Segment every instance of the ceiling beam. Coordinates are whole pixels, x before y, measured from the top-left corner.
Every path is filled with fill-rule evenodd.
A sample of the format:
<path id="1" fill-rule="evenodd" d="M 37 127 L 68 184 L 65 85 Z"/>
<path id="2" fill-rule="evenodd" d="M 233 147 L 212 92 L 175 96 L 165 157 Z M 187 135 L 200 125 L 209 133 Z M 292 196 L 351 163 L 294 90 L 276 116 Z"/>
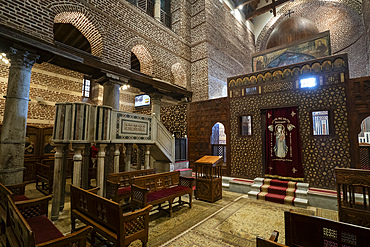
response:
<path id="1" fill-rule="evenodd" d="M 246 16 L 246 20 L 248 20 L 265 13 L 271 10 L 271 9 L 273 10 L 278 6 L 292 0 L 278 0 L 274 2 L 261 8 L 257 9 L 249 14 L 250 15 Z"/>

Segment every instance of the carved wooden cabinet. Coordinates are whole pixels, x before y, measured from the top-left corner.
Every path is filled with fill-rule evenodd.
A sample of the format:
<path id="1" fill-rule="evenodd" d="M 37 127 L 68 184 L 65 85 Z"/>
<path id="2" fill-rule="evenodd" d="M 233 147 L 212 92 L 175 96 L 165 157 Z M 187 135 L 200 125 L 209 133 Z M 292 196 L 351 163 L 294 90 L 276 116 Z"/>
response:
<path id="1" fill-rule="evenodd" d="M 202 158 L 194 162 L 195 167 L 196 179 L 196 190 L 195 195 L 196 199 L 199 199 L 211 202 L 214 202 L 222 198 L 222 162 L 219 162 L 222 160 L 222 156 L 203 156 Z"/>

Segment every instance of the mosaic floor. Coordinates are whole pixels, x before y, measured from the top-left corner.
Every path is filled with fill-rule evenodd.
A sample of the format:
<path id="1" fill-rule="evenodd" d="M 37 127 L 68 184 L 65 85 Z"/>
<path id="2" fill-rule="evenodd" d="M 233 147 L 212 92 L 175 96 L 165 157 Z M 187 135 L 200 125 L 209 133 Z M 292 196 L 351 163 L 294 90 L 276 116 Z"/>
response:
<path id="1" fill-rule="evenodd" d="M 193 199 L 193 206 L 191 209 L 186 205 L 174 207 L 174 213 L 171 219 L 165 211 L 159 212 L 155 210 L 150 213 L 150 220 L 149 239 L 148 246 L 198 246 L 202 247 L 223 246 L 255 246 L 255 242 L 256 236 L 269 237 L 273 230 L 277 230 L 280 232 L 279 243 L 285 243 L 284 228 L 284 211 L 289 210 L 310 215 L 314 215 L 337 220 L 337 212 L 329 210 L 310 207 L 312 208 L 305 209 L 263 201 L 257 201 L 248 199 L 246 195 L 227 191 L 224 190 L 222 199 L 214 203 L 210 203 L 203 201 Z M 69 233 L 71 229 L 70 224 L 69 186 L 67 186 L 66 203 L 64 209 L 55 225 L 65 234 Z M 27 186 L 26 196 L 33 198 L 43 196 L 35 188 L 35 184 L 31 184 Z M 141 246 L 141 241 L 135 241 L 129 246 Z M 97 246 L 109 246 L 109 243 L 102 243 Z"/>

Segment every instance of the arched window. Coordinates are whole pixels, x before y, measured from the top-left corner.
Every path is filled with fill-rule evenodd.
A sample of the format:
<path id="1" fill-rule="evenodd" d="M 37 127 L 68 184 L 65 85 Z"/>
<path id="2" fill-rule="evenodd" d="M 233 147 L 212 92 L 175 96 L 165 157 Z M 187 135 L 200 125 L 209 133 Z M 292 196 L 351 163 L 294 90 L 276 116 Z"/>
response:
<path id="1" fill-rule="evenodd" d="M 131 54 L 131 69 L 135 70 L 140 72 L 140 62 L 137 57 L 132 51 Z"/>
<path id="2" fill-rule="evenodd" d="M 226 137 L 225 128 L 223 124 L 219 122 L 217 122 L 212 128 L 212 136 L 211 134 L 210 141 L 211 145 L 212 155 L 217 156 L 223 156 L 223 162 L 226 163 Z"/>
<path id="3" fill-rule="evenodd" d="M 86 38 L 76 27 L 71 24 L 67 23 L 55 23 L 54 26 L 54 40 L 58 42 L 62 43 L 80 50 L 87 52 L 91 54 L 91 47 L 89 42 Z"/>

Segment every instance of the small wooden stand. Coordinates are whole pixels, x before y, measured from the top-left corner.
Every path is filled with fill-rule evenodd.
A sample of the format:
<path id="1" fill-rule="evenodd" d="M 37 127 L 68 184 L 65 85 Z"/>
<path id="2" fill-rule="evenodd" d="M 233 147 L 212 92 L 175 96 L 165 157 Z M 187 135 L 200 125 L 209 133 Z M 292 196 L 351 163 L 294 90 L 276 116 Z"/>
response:
<path id="1" fill-rule="evenodd" d="M 211 202 L 214 202 L 222 198 L 222 162 L 219 162 L 222 160 L 222 156 L 204 156 L 198 160 L 194 163 L 195 167 L 196 179 L 196 189 L 195 198 Z"/>

